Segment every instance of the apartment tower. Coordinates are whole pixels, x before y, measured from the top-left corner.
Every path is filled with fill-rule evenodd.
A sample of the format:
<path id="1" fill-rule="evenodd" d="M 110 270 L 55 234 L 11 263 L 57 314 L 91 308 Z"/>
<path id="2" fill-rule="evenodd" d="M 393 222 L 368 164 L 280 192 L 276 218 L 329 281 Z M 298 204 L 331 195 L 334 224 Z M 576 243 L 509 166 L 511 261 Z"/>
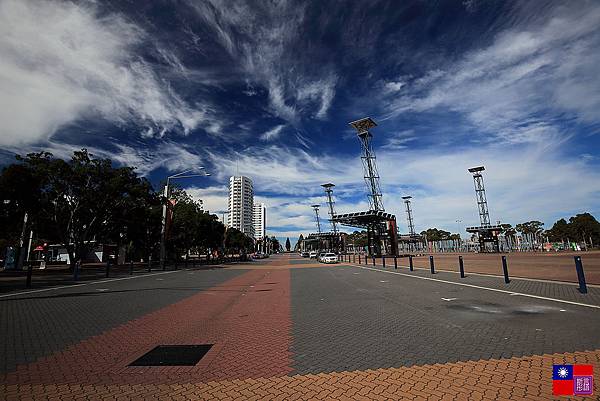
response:
<path id="1" fill-rule="evenodd" d="M 254 213 L 253 217 L 254 225 L 254 238 L 258 240 L 258 239 L 262 239 L 265 235 L 266 229 L 266 207 L 264 203 L 260 203 L 258 204 L 254 204 Z"/>
<path id="2" fill-rule="evenodd" d="M 253 188 L 253 184 L 250 178 L 243 176 L 230 176 L 229 190 L 228 219 L 228 226 L 239 230 L 249 236 L 254 237 L 253 210 L 253 199 L 254 195 Z"/>

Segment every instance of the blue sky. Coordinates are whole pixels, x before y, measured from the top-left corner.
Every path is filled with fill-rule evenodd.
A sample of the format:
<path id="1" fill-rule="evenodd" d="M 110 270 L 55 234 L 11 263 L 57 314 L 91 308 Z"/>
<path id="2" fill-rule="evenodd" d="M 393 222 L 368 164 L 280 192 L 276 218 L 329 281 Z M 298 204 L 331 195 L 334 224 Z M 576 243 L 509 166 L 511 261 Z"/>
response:
<path id="1" fill-rule="evenodd" d="M 205 167 L 213 176 L 181 182 L 214 213 L 226 209 L 228 177 L 237 172 L 253 178 L 257 200 L 268 205 L 268 232 L 283 237 L 316 231 L 310 204 L 324 202 L 321 183 L 334 182 L 337 211 L 344 212 L 368 208 L 361 169 L 359 143 L 348 122 L 370 115 L 379 125 L 373 131 L 386 210 L 397 214 L 401 231 L 407 231 L 401 195 L 412 195 L 416 230 L 437 227 L 452 231 L 479 223 L 472 180 L 466 168 L 484 164 L 491 219 L 514 224 L 533 219 L 545 221 L 547 229 L 556 219 L 587 211 L 600 216 L 600 3 L 593 1 L 279 1 L 54 1 L 0 0 L 0 163 L 10 162 L 15 154 L 45 149 L 62 158 L 81 146 L 121 164 L 133 165 L 156 185 L 167 175 L 198 165 Z"/>

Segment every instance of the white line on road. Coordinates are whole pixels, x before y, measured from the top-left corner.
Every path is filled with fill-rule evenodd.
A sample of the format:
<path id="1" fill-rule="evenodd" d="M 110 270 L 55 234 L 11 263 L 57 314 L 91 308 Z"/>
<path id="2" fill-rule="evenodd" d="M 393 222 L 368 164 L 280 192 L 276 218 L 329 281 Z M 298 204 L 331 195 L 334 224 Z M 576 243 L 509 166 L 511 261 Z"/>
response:
<path id="1" fill-rule="evenodd" d="M 348 264 L 348 265 L 362 269 L 375 271 L 383 273 L 394 274 L 413 278 L 438 282 L 449 284 L 462 286 L 485 290 L 509 294 L 510 295 L 515 295 L 561 303 L 575 305 L 597 309 L 600 309 L 600 305 L 594 305 L 558 299 L 523 293 L 487 287 L 464 283 L 460 283 L 439 279 L 412 275 L 398 272 L 381 270 L 381 269 L 365 267 L 352 264 Z"/>
<path id="2" fill-rule="evenodd" d="M 442 298 L 444 297 L 440 298 L 445 301 L 452 301 L 458 299 L 456 298 Z"/>
<path id="3" fill-rule="evenodd" d="M 173 273 L 184 270 L 175 270 L 177 271 L 172 271 L 153 273 L 136 276 L 125 277 L 98 281 L 94 281 L 85 283 L 45 288 L 37 290 L 24 291 L 15 293 L 0 295 L 0 298 L 4 298 L 24 295 L 43 292 L 56 290 L 68 288 L 73 288 L 83 286 L 112 282 L 152 276 Z"/>

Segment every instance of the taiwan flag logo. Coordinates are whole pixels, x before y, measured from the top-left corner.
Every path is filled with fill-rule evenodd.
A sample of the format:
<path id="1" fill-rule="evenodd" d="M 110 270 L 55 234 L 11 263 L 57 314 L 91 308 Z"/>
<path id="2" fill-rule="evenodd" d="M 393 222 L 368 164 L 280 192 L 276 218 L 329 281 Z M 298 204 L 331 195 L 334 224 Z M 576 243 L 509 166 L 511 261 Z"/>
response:
<path id="1" fill-rule="evenodd" d="M 553 365 L 553 395 L 574 395 L 578 396 L 593 395 L 593 365 Z"/>

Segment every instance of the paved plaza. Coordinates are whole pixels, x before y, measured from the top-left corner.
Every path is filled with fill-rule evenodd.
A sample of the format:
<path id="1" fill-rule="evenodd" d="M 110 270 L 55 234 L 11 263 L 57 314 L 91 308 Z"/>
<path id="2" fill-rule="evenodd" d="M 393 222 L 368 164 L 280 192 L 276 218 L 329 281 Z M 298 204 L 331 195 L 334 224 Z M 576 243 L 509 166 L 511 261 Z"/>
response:
<path id="1" fill-rule="evenodd" d="M 0 296 L 1 375 L 0 393 L 6 399 L 140 399 L 219 399 L 232 400 L 359 399 L 460 400 L 555 399 L 552 395 L 552 363 L 582 363 L 594 365 L 597 383 L 600 366 L 600 287 L 589 286 L 589 294 L 580 294 L 574 284 L 514 279 L 506 285 L 501 277 L 470 275 L 463 279 L 453 273 L 441 271 L 432 276 L 427 270 L 360 265 L 352 263 L 326 265 L 288 254 L 248 263 L 160 272 L 23 292 L 6 292 Z M 129 366 L 157 346 L 212 344 L 197 363 L 185 366 Z"/>

